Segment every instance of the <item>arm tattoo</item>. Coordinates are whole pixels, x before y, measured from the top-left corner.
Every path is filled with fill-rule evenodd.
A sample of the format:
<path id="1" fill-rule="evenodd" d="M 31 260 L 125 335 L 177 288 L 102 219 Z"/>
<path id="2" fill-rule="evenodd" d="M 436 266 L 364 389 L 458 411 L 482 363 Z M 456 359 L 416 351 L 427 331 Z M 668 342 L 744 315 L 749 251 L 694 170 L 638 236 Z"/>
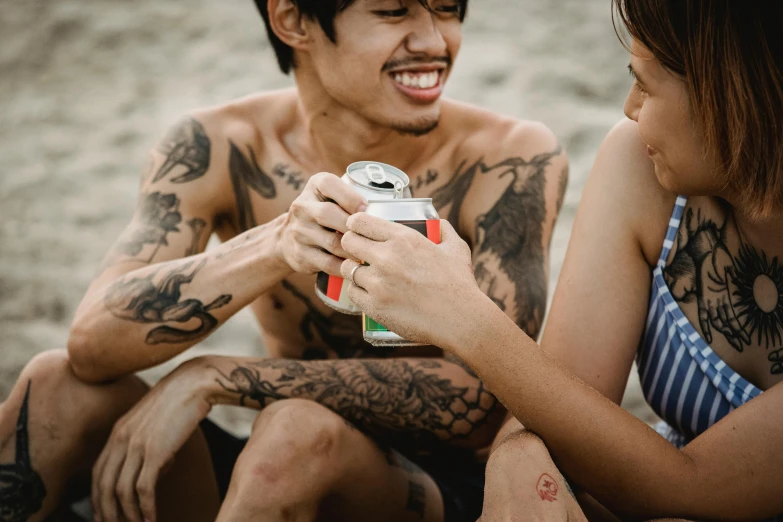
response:
<path id="1" fill-rule="evenodd" d="M 680 303 L 697 303 L 699 325 L 703 338 L 708 344 L 712 343 L 715 332 L 722 334 L 732 347 L 741 353 L 750 344 L 755 333 L 757 344 L 774 349 L 768 356 L 772 374 L 783 374 L 783 266 L 776 257 L 769 258 L 765 252 L 742 242 L 736 254 L 731 253 L 727 244 L 727 220 L 720 225 L 689 207 L 678 234 L 676 249 L 672 260 L 664 269 L 664 277 L 674 299 Z"/>
<path id="2" fill-rule="evenodd" d="M 191 244 L 185 252 L 185 258 L 199 253 L 200 247 L 199 249 L 202 233 L 206 226 L 206 222 L 199 218 L 194 218 L 186 222 L 191 229 L 192 237 Z"/>
<path id="3" fill-rule="evenodd" d="M 146 245 L 155 245 L 148 258 L 142 262 L 151 263 L 161 246 L 167 246 L 169 233 L 181 231 L 178 227 L 183 219 L 179 211 L 180 200 L 174 193 L 164 194 L 157 192 L 142 195 L 139 213 L 139 225 L 129 232 L 128 237 L 122 239 L 115 248 L 115 251 L 126 256 L 137 258 L 141 253 Z"/>
<path id="4" fill-rule="evenodd" d="M 32 468 L 29 445 L 28 422 L 28 412 L 31 381 L 28 381 L 27 387 L 18 418 L 16 428 L 16 451 L 15 462 L 11 464 L 0 464 L 0 521 L 7 522 L 24 522 L 41 509 L 47 493 L 43 482 L 39 474 Z"/>
<path id="5" fill-rule="evenodd" d="M 317 359 L 325 359 L 330 356 L 326 351 L 317 347 L 318 336 L 334 353 L 340 359 L 364 357 L 382 358 L 390 356 L 393 352 L 393 348 L 385 347 L 374 347 L 363 340 L 360 322 L 353 316 L 335 312 L 328 316 L 315 306 L 312 300 L 287 280 L 282 280 L 282 286 L 301 302 L 307 308 L 300 323 L 300 331 L 308 344 L 312 345 L 305 350 L 304 359 L 312 360 Z"/>
<path id="6" fill-rule="evenodd" d="M 531 336 L 537 336 L 543 319 L 546 303 L 547 285 L 543 237 L 543 225 L 546 214 L 545 199 L 546 169 L 561 151 L 559 147 L 553 151 L 536 155 L 529 161 L 519 157 L 513 157 L 489 166 L 481 159 L 469 166 L 463 160 L 452 180 L 434 194 L 433 201 L 438 209 L 448 207 L 448 220 L 458 227 L 463 203 L 476 175 L 492 175 L 499 179 L 509 178 L 509 184 L 490 210 L 476 219 L 476 238 L 474 271 L 480 287 L 504 311 L 511 309 L 517 324 Z M 513 295 L 499 295 L 498 290 L 498 269 L 512 282 Z"/>
<path id="7" fill-rule="evenodd" d="M 206 337 L 218 324 L 218 320 L 209 312 L 228 304 L 233 296 L 226 294 L 221 295 L 206 306 L 198 299 L 181 299 L 181 285 L 190 284 L 207 261 L 202 259 L 197 265 L 194 260 L 170 269 L 157 284 L 152 281 L 161 270 L 154 270 L 144 277 L 122 278 L 110 286 L 104 298 L 105 307 L 117 318 L 144 324 L 150 324 L 174 322 L 184 323 L 196 318 L 201 324 L 192 330 L 174 328 L 165 325 L 153 328 L 146 336 L 146 343 L 153 345 L 163 343 L 181 343 L 190 342 Z"/>
<path id="8" fill-rule="evenodd" d="M 237 207 L 239 231 L 243 232 L 257 226 L 250 198 L 250 188 L 265 199 L 272 199 L 276 197 L 276 189 L 273 179 L 260 168 L 256 160 L 256 156 L 251 147 L 247 146 L 249 154 L 247 158 L 236 145 L 229 140 L 230 147 L 229 170 Z"/>
<path id="9" fill-rule="evenodd" d="M 425 512 L 426 498 L 426 491 L 424 486 L 414 481 L 408 481 L 409 488 L 406 506 L 406 510 L 416 513 L 421 518 L 423 518 Z"/>
<path id="10" fill-rule="evenodd" d="M 210 162 L 210 141 L 202 124 L 193 118 L 187 118 L 174 127 L 163 140 L 158 149 L 166 158 L 164 162 L 154 175 L 152 182 L 154 183 L 166 177 L 173 172 L 175 168 L 180 167 L 180 173 L 169 180 L 173 183 L 184 183 L 200 178 L 207 172 Z"/>
<path id="11" fill-rule="evenodd" d="M 221 372 L 217 381 L 225 390 L 238 394 L 242 405 L 248 397 L 263 407 L 277 400 L 288 398 L 300 398 L 313 400 L 329 408 L 365 432 L 398 449 L 407 447 L 417 449 L 437 445 L 439 441 L 464 440 L 485 423 L 498 406 L 498 402 L 479 380 L 471 387 L 455 386 L 451 380 L 436 372 L 443 368 L 439 360 L 425 359 L 412 363 L 405 360 L 354 360 L 306 361 L 279 359 L 261 361 L 244 366 L 239 365 L 228 375 Z M 259 370 L 265 371 L 265 379 Z"/>

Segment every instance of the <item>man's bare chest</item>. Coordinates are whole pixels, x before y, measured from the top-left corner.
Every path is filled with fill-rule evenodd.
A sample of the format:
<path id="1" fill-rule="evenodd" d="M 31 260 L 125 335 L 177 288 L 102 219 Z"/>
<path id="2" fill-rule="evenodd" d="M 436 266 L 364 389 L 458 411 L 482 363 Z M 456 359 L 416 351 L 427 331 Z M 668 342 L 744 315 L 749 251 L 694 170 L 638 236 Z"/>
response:
<path id="1" fill-rule="evenodd" d="M 227 179 L 230 183 L 230 189 L 233 195 L 232 230 L 219 231 L 222 240 L 226 240 L 231 236 L 269 222 L 288 211 L 291 205 L 304 189 L 308 181 L 319 169 L 303 165 L 290 158 L 284 157 L 257 158 L 250 147 L 246 152 L 232 144 Z M 411 190 L 416 197 L 437 197 L 438 191 L 449 183 L 454 174 L 452 166 L 443 160 L 432 160 L 407 169 Z M 435 202 L 442 207 L 447 203 L 446 198 L 441 198 Z M 337 176 L 342 176 L 344 172 L 334 172 Z"/>
<path id="2" fill-rule="evenodd" d="M 262 328 L 269 354 L 273 356 L 302 358 L 349 357 L 377 357 L 400 355 L 395 352 L 376 350 L 362 340 L 360 317 L 341 314 L 326 306 L 314 293 L 315 275 L 292 274 L 250 305 Z M 292 203 L 303 191 L 314 170 L 287 158 L 268 158 L 262 161 L 237 149 L 232 151 L 227 178 L 230 182 L 234 205 L 231 218 L 218 225 L 217 232 L 221 240 L 225 241 L 253 227 L 265 225 L 288 211 Z M 448 182 L 447 177 L 434 168 L 422 168 L 409 171 L 411 186 L 417 197 L 430 197 L 437 190 L 439 181 Z"/>

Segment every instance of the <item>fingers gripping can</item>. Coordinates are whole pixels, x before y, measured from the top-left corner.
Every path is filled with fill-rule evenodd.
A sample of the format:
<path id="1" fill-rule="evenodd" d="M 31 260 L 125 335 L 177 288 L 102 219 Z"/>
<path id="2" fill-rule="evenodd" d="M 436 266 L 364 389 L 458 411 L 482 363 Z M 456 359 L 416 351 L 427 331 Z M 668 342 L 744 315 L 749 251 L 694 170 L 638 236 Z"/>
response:
<path id="1" fill-rule="evenodd" d="M 439 216 L 430 198 L 413 198 L 415 199 L 370 201 L 366 212 L 371 215 L 392 221 L 409 227 L 417 231 L 436 244 L 440 244 L 440 221 Z M 417 346 L 421 344 L 407 340 L 395 333 L 390 331 L 382 325 L 363 313 L 362 323 L 364 339 L 375 346 Z"/>
<path id="2" fill-rule="evenodd" d="M 409 177 L 402 171 L 392 166 L 380 162 L 362 161 L 350 164 L 341 179 L 368 200 L 390 200 L 410 198 Z M 359 315 L 362 311 L 347 297 L 349 284 L 345 282 L 343 278 L 320 272 L 317 276 L 315 288 L 316 293 L 323 302 L 332 308 L 340 312 L 353 315 Z"/>

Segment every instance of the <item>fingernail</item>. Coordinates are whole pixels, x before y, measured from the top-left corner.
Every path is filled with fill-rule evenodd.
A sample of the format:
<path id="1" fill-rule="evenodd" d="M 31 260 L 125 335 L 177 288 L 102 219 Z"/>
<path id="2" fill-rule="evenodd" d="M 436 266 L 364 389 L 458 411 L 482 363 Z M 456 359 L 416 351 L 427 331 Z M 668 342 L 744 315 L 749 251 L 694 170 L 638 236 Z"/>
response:
<path id="1" fill-rule="evenodd" d="M 362 204 L 358 207 L 357 212 L 364 212 L 368 207 L 368 205 L 366 204 Z"/>

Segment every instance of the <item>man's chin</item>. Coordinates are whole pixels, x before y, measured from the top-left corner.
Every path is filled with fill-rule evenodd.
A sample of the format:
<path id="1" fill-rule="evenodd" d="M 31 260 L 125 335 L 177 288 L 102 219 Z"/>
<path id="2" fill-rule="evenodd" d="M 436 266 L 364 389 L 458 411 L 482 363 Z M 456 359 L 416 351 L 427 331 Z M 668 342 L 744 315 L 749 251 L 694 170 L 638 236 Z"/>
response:
<path id="1" fill-rule="evenodd" d="M 401 134 L 417 137 L 423 136 L 428 134 L 437 128 L 439 124 L 439 118 L 430 118 L 428 119 L 424 119 L 412 122 L 397 122 L 391 125 L 392 129 Z"/>

